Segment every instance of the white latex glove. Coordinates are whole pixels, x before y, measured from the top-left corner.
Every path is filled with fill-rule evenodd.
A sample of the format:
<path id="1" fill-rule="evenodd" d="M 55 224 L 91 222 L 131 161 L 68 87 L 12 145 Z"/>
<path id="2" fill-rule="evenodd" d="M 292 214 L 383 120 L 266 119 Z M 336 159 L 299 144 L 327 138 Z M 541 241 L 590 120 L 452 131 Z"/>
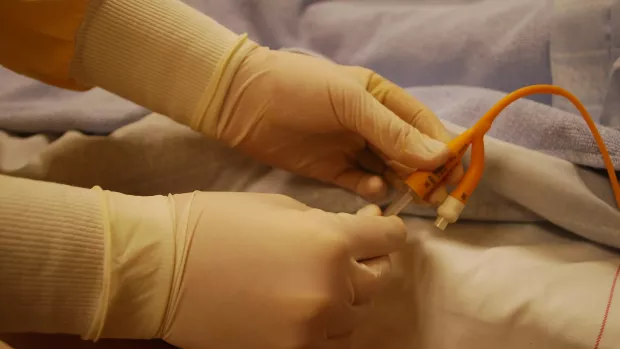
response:
<path id="1" fill-rule="evenodd" d="M 365 308 L 390 277 L 389 253 L 399 250 L 405 241 L 405 226 L 397 217 L 372 217 L 373 213 L 363 215 L 335 214 L 309 208 L 296 200 L 279 195 L 240 193 L 195 193 L 175 196 L 177 216 L 181 217 L 177 241 L 187 241 L 188 248 L 186 262 L 175 268 L 183 268 L 178 297 L 173 297 L 164 336 L 169 343 L 187 349 L 214 348 L 222 349 L 349 348 L 350 337 L 364 314 Z"/>
<path id="2" fill-rule="evenodd" d="M 368 69 L 339 65 L 323 59 L 302 54 L 270 50 L 261 46 L 250 53 L 238 69 L 232 81 L 217 120 L 208 124 L 217 126 L 214 136 L 229 145 L 238 148 L 263 162 L 295 173 L 338 185 L 370 199 L 380 199 L 386 192 L 385 174 L 386 164 L 402 178 L 416 169 L 433 169 L 444 163 L 448 155 L 445 143 L 451 138 L 438 118 L 426 107 L 397 86 Z M 453 175 L 450 182 L 458 180 L 462 174 L 460 167 Z M 447 194 L 443 188 L 437 201 L 442 201 Z M 201 130 L 208 134 L 213 130 Z"/>

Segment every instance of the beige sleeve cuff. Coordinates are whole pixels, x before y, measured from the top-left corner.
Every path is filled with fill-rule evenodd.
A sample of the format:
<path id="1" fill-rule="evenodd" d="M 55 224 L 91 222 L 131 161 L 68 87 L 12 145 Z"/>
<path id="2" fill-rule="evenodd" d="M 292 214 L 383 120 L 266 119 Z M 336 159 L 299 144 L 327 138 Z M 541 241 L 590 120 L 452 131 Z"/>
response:
<path id="1" fill-rule="evenodd" d="M 26 332 L 78 334 L 87 339 L 97 339 L 101 337 L 128 338 L 154 338 L 161 332 L 169 301 L 173 281 L 175 260 L 174 207 L 166 197 L 137 197 L 114 193 L 95 188 L 91 190 L 52 183 L 0 176 L 0 332 Z"/>
<path id="2" fill-rule="evenodd" d="M 250 51 L 258 46 L 243 36 L 239 36 L 222 26 L 212 19 L 177 0 L 92 0 L 91 4 L 84 22 L 77 35 L 77 48 L 72 67 L 72 75 L 82 83 L 101 87 L 156 112 L 166 115 L 193 128 L 215 136 L 214 126 L 228 87 L 237 68 Z"/>
<path id="3" fill-rule="evenodd" d="M 81 334 L 86 333 L 96 311 L 102 287 L 102 280 L 104 253 L 104 231 L 99 194 L 90 190 L 65 186 L 57 184 L 0 176 L 0 332 L 33 332 Z"/>

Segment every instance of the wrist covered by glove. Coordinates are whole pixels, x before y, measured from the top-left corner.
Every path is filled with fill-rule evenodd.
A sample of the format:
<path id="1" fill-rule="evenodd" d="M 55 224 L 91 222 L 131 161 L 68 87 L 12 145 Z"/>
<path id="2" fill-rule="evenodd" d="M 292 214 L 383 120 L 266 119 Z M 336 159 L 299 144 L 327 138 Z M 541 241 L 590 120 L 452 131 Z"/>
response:
<path id="1" fill-rule="evenodd" d="M 308 207 L 292 199 L 278 195 L 239 193 L 197 193 L 158 197 L 140 198 L 105 192 L 109 227 L 104 285 L 105 289 L 96 319 L 88 337 L 145 338 L 162 337 L 171 344 L 185 348 L 267 348 L 271 349 L 310 346 L 332 348 L 346 347 L 358 321 L 363 317 L 365 306 L 390 277 L 389 253 L 397 251 L 405 240 L 405 228 L 399 218 L 328 213 Z"/>

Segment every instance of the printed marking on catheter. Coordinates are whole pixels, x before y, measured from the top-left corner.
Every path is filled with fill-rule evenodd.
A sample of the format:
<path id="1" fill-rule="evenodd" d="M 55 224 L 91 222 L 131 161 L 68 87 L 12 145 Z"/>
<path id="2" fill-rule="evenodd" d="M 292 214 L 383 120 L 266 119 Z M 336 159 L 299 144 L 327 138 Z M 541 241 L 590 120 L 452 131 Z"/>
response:
<path id="1" fill-rule="evenodd" d="M 600 344 L 607 325 L 608 318 L 613 301 L 614 297 L 615 290 L 618 279 L 620 275 L 620 265 L 618 265 L 612 283 L 609 295 L 600 330 L 595 343 L 594 349 L 599 349 Z"/>
<path id="2" fill-rule="evenodd" d="M 433 173 L 438 176 L 441 176 L 446 169 L 446 168 L 445 164 L 444 164 L 435 169 Z M 447 161 L 450 161 L 454 159 L 451 159 Z"/>

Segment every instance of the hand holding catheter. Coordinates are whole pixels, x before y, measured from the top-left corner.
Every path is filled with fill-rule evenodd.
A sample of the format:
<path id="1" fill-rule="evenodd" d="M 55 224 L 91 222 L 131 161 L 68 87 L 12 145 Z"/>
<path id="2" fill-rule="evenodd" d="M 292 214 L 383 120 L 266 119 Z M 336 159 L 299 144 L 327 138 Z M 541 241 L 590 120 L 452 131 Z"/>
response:
<path id="1" fill-rule="evenodd" d="M 450 156 L 446 163 L 433 171 L 416 171 L 405 180 L 407 190 L 401 194 L 385 209 L 384 216 L 396 215 L 412 202 L 414 195 L 426 201 L 431 193 L 442 184 L 455 167 L 459 165 L 465 152 L 471 145 L 471 158 L 470 165 L 461 181 L 437 210 L 438 216 L 434 224 L 443 231 L 448 225 L 457 221 L 468 200 L 476 188 L 482 176 L 484 165 L 484 146 L 483 137 L 489 130 L 493 122 L 502 110 L 518 99 L 535 94 L 553 94 L 562 96 L 569 100 L 580 112 L 592 134 L 602 155 L 618 208 L 620 209 L 620 187 L 610 155 L 599 133 L 593 120 L 581 102 L 571 93 L 557 86 L 551 85 L 532 85 L 517 90 L 507 95 L 482 116 L 476 124 L 455 138 L 447 145 L 450 152 Z"/>

